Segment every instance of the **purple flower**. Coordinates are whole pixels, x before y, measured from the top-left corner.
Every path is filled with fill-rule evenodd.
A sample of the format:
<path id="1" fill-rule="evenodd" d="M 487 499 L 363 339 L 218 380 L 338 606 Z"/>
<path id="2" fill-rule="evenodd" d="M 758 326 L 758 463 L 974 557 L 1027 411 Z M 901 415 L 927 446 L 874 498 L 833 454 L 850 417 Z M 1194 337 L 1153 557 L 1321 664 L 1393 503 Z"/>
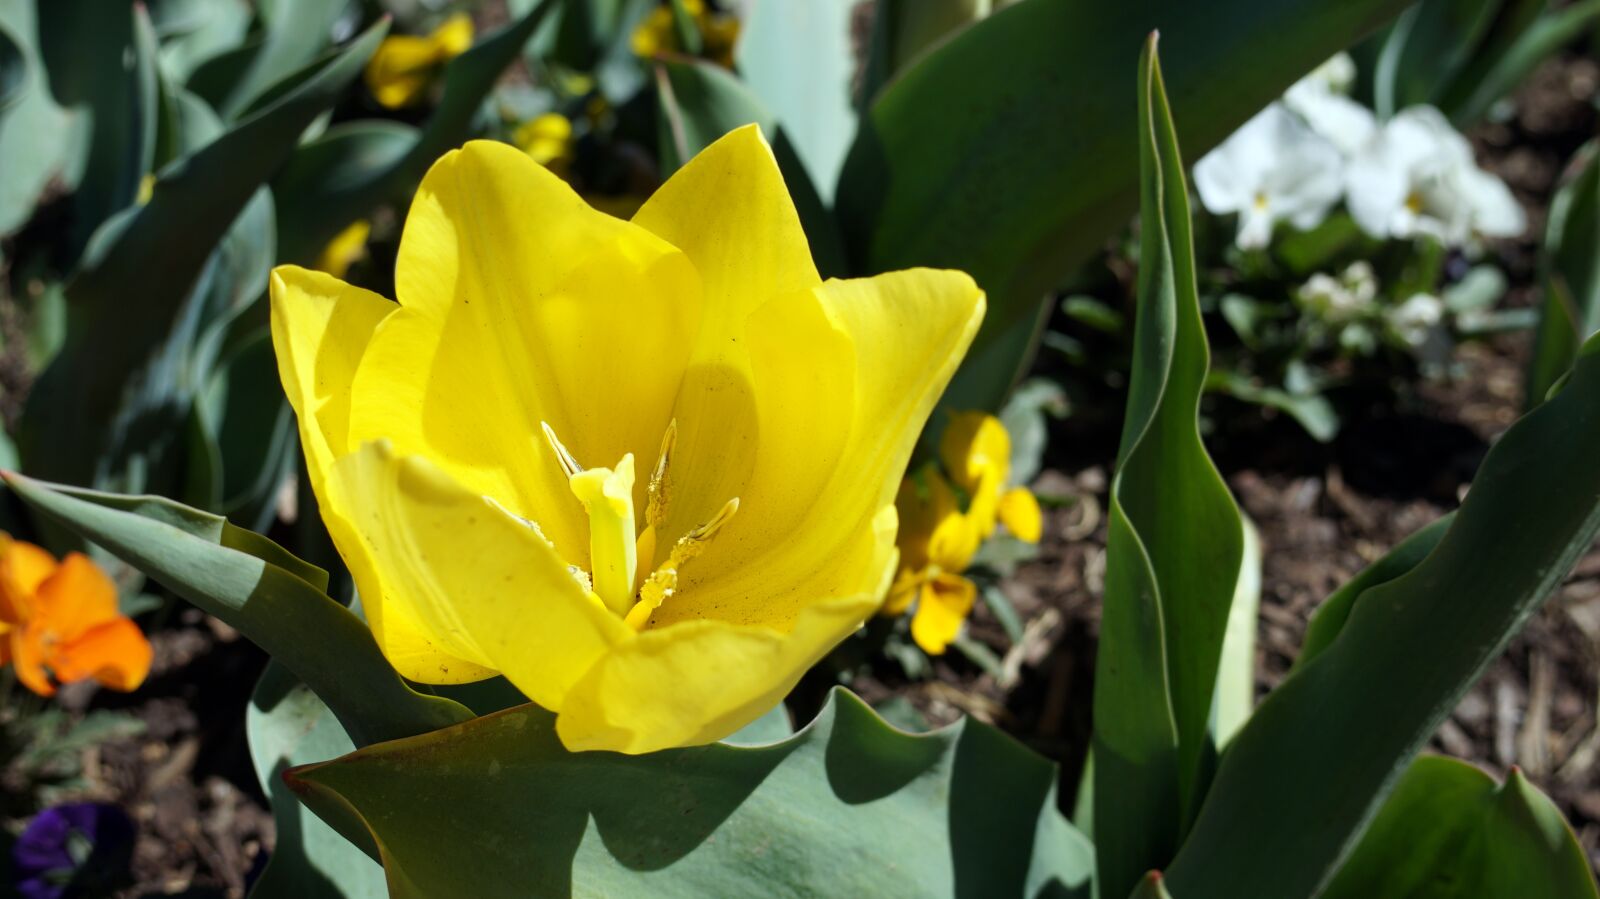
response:
<path id="1" fill-rule="evenodd" d="M 92 802 L 61 805 L 41 811 L 29 824 L 12 847 L 13 884 L 24 899 L 66 899 L 107 894 L 115 882 L 125 875 L 133 844 L 134 828 L 128 816 L 117 806 Z"/>

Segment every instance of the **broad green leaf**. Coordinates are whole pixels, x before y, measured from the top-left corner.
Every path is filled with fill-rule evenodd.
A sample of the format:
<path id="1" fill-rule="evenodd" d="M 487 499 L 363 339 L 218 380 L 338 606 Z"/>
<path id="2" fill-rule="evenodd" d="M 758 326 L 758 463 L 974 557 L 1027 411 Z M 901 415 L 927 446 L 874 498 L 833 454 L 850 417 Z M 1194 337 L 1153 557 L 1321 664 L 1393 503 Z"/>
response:
<path id="1" fill-rule="evenodd" d="M 599 752 L 567 754 L 555 735 L 551 713 L 526 705 L 416 738 L 375 745 L 331 762 L 293 769 L 288 778 L 304 801 L 349 838 L 376 843 L 395 899 L 444 896 L 523 897 L 534 884 L 544 894 L 672 896 L 1015 896 L 1031 879 L 1046 896 L 1088 896 L 1092 861 L 1087 843 L 1062 820 L 1054 805 L 1055 767 L 991 728 L 969 721 L 923 737 L 895 731 L 850 693 L 837 689 L 817 719 L 789 740 L 754 748 L 718 744 L 633 756 Z"/>
<path id="2" fill-rule="evenodd" d="M 1262 386 L 1242 373 L 1225 370 L 1212 371 L 1207 380 L 1207 390 L 1222 393 L 1244 402 L 1277 410 L 1289 415 L 1314 439 L 1327 444 L 1337 435 L 1340 425 L 1339 415 L 1330 401 L 1320 393 L 1296 393 L 1276 387 Z"/>
<path id="3" fill-rule="evenodd" d="M 223 513 L 244 523 L 248 528 L 265 530 L 274 518 L 278 490 L 293 468 L 298 446 L 292 414 L 283 395 L 269 332 L 263 328 L 250 334 L 221 361 L 213 378 L 210 407 L 216 416 L 210 419 L 222 467 L 218 508 Z"/>
<path id="4" fill-rule="evenodd" d="M 1155 35 L 1149 36 L 1139 70 L 1140 148 L 1142 196 L 1138 299 L 1129 397 L 1117 468 L 1110 490 L 1103 613 L 1094 687 L 1094 825 L 1101 896 L 1125 896 L 1144 872 L 1169 862 L 1203 793 L 1214 750 L 1209 728 L 1227 626 L 1243 558 L 1243 533 L 1239 512 L 1199 438 L 1198 410 L 1209 361 L 1197 290 L 1186 180 L 1155 48 Z"/>
<path id="5" fill-rule="evenodd" d="M 1361 591 L 1336 637 L 1265 699 L 1227 748 L 1198 821 L 1168 872 L 1175 894 L 1191 899 L 1261 895 L 1293 899 L 1312 896 L 1328 882 L 1408 763 L 1485 668 L 1593 542 L 1600 529 L 1600 469 L 1593 450 L 1600 442 L 1600 340 L 1600 335 L 1587 342 L 1567 383 L 1551 399 L 1519 420 L 1489 452 L 1463 504 L 1431 553 L 1408 571 Z"/>
<path id="6" fill-rule="evenodd" d="M 1481 74 L 1471 73 L 1475 77 L 1461 79 L 1461 86 L 1444 108 L 1458 126 L 1464 127 L 1482 118 L 1498 100 L 1507 95 L 1545 59 L 1593 29 L 1600 16 L 1600 0 L 1581 0 L 1542 15 L 1524 30 L 1516 34 L 1515 41 L 1489 58 L 1493 61 Z"/>
<path id="7" fill-rule="evenodd" d="M 347 0 L 271 0 L 255 3 L 260 29 L 258 38 L 235 50 L 214 57 L 196 69 L 187 87 L 202 97 L 227 120 L 242 119 L 259 97 L 277 83 L 316 59 L 330 44 L 334 24 L 348 5 Z"/>
<path id="8" fill-rule="evenodd" d="M 922 265 L 960 269 L 971 274 L 988 293 L 989 311 L 970 358 L 976 358 L 1014 323 L 1029 317 L 1059 280 L 1126 222 L 1138 204 L 1137 121 L 1133 106 L 1113 84 L 1147 34 L 1159 27 L 1170 49 L 1168 72 L 1184 125 L 1178 139 L 1193 159 L 1208 151 L 1307 71 L 1397 13 L 1409 0 L 1242 0 L 1093 3 L 1076 0 L 1029 0 L 1008 6 L 957 34 L 896 78 L 874 100 L 842 171 L 836 203 L 854 273 L 867 274 Z"/>
<path id="9" fill-rule="evenodd" d="M 38 28 L 34 0 L 0 0 L 0 25 L 15 43 L 23 59 L 25 75 L 14 101 L 0 110 L 0 195 L 0 235 L 9 234 L 28 220 L 38 199 L 52 178 L 63 175 L 75 132 L 74 117 L 55 102 L 50 93 L 46 73 L 38 51 Z M 63 182 L 70 185 L 72 178 L 64 178 Z"/>
<path id="10" fill-rule="evenodd" d="M 359 145 L 346 143 L 331 154 L 324 145 L 329 135 L 304 147 L 285 171 L 293 188 L 277 183 L 280 260 L 309 266 L 333 237 L 356 220 L 366 218 L 383 202 L 407 198 L 426 171 L 444 153 L 459 146 L 472 134 L 472 123 L 483 99 L 513 61 L 557 0 L 542 0 L 525 16 L 479 42 L 445 66 L 443 96 L 429 120 L 402 152 L 396 142 L 399 131 L 391 127 L 389 136 L 353 138 L 343 131 L 339 141 L 360 141 Z M 298 157 L 309 152 L 338 163 L 326 169 Z M 368 135 L 387 126 L 374 125 L 363 130 Z"/>
<path id="11" fill-rule="evenodd" d="M 1309 623 L 1301 650 L 1294 663 L 1295 668 L 1301 667 L 1328 648 L 1348 620 L 1357 600 L 1367 589 L 1392 580 L 1410 571 L 1432 552 L 1449 527 L 1455 513 L 1449 513 L 1410 535 L 1382 558 L 1361 571 L 1318 606 Z"/>
<path id="12" fill-rule="evenodd" d="M 1549 0 L 1501 0 L 1482 41 L 1467 62 L 1455 75 L 1436 98 L 1434 104 L 1463 129 L 1473 122 L 1459 117 L 1462 105 L 1482 84 L 1487 74 L 1496 67 L 1527 31 L 1550 8 Z"/>
<path id="13" fill-rule="evenodd" d="M 381 39 L 387 25 L 379 24 L 311 72 L 298 86 L 205 147 L 165 168 L 148 203 L 127 211 L 101 229 L 85 256 L 85 265 L 67 290 L 69 321 L 65 343 L 33 389 L 26 408 L 19 443 L 27 469 L 43 477 L 82 484 L 146 480 L 139 468 L 152 446 L 159 446 L 177 416 L 187 415 L 195 385 L 173 371 L 174 344 L 193 336 L 194 316 L 204 316 L 190 299 L 204 294 L 203 278 L 219 264 L 215 253 L 220 235 L 227 233 L 269 176 L 293 150 L 303 129 L 341 95 Z M 138 302 L 127 302 L 129 285 L 138 285 Z"/>
<path id="14" fill-rule="evenodd" d="M 268 664 L 257 684 L 246 712 L 246 727 L 252 763 L 273 812 L 277 835 L 274 849 L 250 894 L 261 899 L 292 896 L 298 899 L 387 899 L 383 870 L 360 849 L 343 838 L 295 798 L 281 775 L 292 767 L 327 760 L 353 751 L 356 747 L 324 703 L 278 662 Z"/>
<path id="15" fill-rule="evenodd" d="M 657 60 L 655 64 L 660 132 L 658 143 L 663 176 L 668 175 L 701 150 L 731 130 L 750 123 L 758 124 L 772 142 L 773 150 L 808 237 L 815 263 L 825 277 L 844 271 L 843 251 L 836 225 L 790 142 L 788 130 L 779 124 L 746 85 L 728 71 L 710 62 L 686 60 Z"/>
<path id="16" fill-rule="evenodd" d="M 1140 878 L 1129 899 L 1173 899 L 1172 895 L 1168 890 L 1164 879 L 1160 873 L 1155 871 L 1151 871 Z"/>
<path id="17" fill-rule="evenodd" d="M 117 213 L 135 204 L 143 177 L 151 172 L 158 124 L 157 45 L 145 6 L 137 4 L 108 8 L 98 0 L 53 0 L 38 4 L 40 48 L 54 100 L 73 111 L 84 129 L 82 175 L 71 197 L 72 217 L 67 258 L 75 260 L 97 228 Z M 96 27 L 82 27 L 91 20 Z"/>
<path id="18" fill-rule="evenodd" d="M 823 204 L 831 203 L 841 167 L 856 132 L 857 113 L 852 98 L 852 80 L 856 66 L 852 42 L 852 11 L 858 4 L 853 0 L 766 0 L 752 5 L 741 29 L 736 57 L 740 76 L 794 142 L 794 150 Z"/>
<path id="19" fill-rule="evenodd" d="M 163 70 L 181 82 L 187 78 L 199 64 L 237 46 L 244 40 L 252 17 L 251 6 L 246 0 L 157 0 L 150 4 L 152 20 L 161 43 L 160 54 Z"/>
<path id="20" fill-rule="evenodd" d="M 1257 529 L 1251 520 L 1241 512 L 1240 517 L 1243 539 L 1239 573 L 1226 627 L 1218 673 L 1215 697 L 1210 719 L 1212 738 L 1217 747 L 1223 747 L 1248 718 L 1255 705 L 1256 635 L 1258 624 L 1262 575 L 1261 543 Z"/>
<path id="21" fill-rule="evenodd" d="M 4 110 L 19 99 L 28 78 L 27 61 L 19 41 L 0 23 L 0 110 Z"/>
<path id="22" fill-rule="evenodd" d="M 1596 886 L 1582 847 L 1554 804 L 1514 767 L 1502 785 L 1469 763 L 1437 756 L 1421 756 L 1411 764 L 1356 848 L 1320 899 L 1461 899 L 1523 896 L 1544 899 L 1596 899 Z"/>
<path id="23" fill-rule="evenodd" d="M 180 596 L 243 633 L 313 689 L 359 745 L 426 732 L 470 718 L 470 712 L 456 702 L 413 692 L 386 661 L 365 624 L 321 591 L 327 577 L 262 537 L 227 524 L 224 520 L 159 498 L 119 496 L 53 485 L 12 473 L 0 476 L 33 510 L 123 559 Z"/>
<path id="24" fill-rule="evenodd" d="M 1540 262 L 1540 280 L 1545 294 L 1527 380 L 1525 404 L 1529 409 L 1543 401 L 1553 385 L 1568 371 L 1583 340 L 1600 329 L 1600 217 L 1600 144 L 1590 141 L 1575 155 L 1571 175 L 1559 190 L 1551 206 Z"/>

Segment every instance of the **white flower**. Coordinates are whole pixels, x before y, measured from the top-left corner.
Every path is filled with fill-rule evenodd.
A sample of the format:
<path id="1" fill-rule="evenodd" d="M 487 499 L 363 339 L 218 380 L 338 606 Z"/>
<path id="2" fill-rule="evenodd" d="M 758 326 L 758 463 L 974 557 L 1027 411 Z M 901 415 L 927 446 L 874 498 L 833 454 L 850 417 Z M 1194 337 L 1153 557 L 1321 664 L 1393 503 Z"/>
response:
<path id="1" fill-rule="evenodd" d="M 1275 223 L 1286 220 L 1301 229 L 1315 228 L 1338 200 L 1341 192 L 1342 160 L 1337 149 L 1278 102 L 1264 109 L 1194 166 L 1194 183 L 1204 207 L 1213 214 L 1239 214 L 1238 246 L 1248 249 L 1267 246 Z"/>
<path id="2" fill-rule="evenodd" d="M 1442 321 L 1445 307 L 1441 300 L 1429 294 L 1419 292 L 1389 311 L 1387 316 L 1390 327 L 1407 343 L 1413 346 L 1420 346 L 1426 341 L 1429 335 Z"/>
<path id="3" fill-rule="evenodd" d="M 1375 116 L 1370 110 L 1346 95 L 1356 75 L 1355 63 L 1347 54 L 1341 52 L 1324 63 L 1291 87 L 1284 95 L 1284 104 L 1304 119 L 1313 131 L 1326 138 L 1347 156 L 1357 153 L 1370 141 L 1377 128 Z"/>
<path id="4" fill-rule="evenodd" d="M 1448 244 L 1458 245 L 1475 235 L 1509 237 L 1521 234 L 1526 224 L 1522 210 L 1502 181 L 1477 167 L 1470 146 L 1437 109 L 1421 105 L 1403 110 L 1387 121 L 1346 168 L 1347 206 L 1358 224 L 1373 236 L 1405 238 L 1420 234 L 1433 236 Z"/>
<path id="5" fill-rule="evenodd" d="M 1304 309 L 1330 324 L 1339 324 L 1351 321 L 1371 311 L 1377 294 L 1377 282 L 1371 265 L 1364 261 L 1356 261 L 1349 266 L 1336 278 L 1324 273 L 1315 273 L 1296 291 L 1295 298 Z"/>

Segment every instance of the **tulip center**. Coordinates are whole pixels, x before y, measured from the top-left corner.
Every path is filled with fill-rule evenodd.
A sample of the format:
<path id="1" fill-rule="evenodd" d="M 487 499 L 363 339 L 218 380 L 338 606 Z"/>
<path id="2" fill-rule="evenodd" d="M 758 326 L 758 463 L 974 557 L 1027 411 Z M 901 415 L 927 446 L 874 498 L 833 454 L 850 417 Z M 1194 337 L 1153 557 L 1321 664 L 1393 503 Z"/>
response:
<path id="1" fill-rule="evenodd" d="M 654 567 L 658 537 L 664 524 L 668 502 L 667 479 L 677 431 L 675 419 L 667 427 L 648 486 L 644 529 L 638 530 L 634 499 L 635 469 L 633 453 L 628 453 L 612 468 L 583 468 L 561 442 L 548 423 L 541 423 L 545 436 L 569 480 L 569 487 L 588 513 L 590 532 L 590 569 L 569 565 L 579 582 L 609 610 L 625 619 L 635 630 L 642 630 L 655 610 L 678 589 L 678 574 L 683 565 L 701 552 L 739 509 L 739 498 L 731 498 L 707 522 L 681 536 L 661 563 Z"/>

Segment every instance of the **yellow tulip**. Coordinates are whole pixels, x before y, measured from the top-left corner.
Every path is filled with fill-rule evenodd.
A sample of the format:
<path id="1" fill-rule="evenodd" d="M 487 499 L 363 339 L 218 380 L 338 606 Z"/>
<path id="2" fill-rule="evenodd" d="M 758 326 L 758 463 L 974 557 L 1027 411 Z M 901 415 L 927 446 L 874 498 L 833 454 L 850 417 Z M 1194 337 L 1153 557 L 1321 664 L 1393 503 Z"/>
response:
<path id="1" fill-rule="evenodd" d="M 314 268 L 339 278 L 343 278 L 352 264 L 364 254 L 367 241 L 370 235 L 370 222 L 363 220 L 357 220 L 342 230 L 329 241 L 314 264 Z"/>
<path id="2" fill-rule="evenodd" d="M 628 222 L 594 211 L 562 180 L 510 145 L 475 141 L 439 160 L 422 181 L 404 226 L 395 279 L 399 305 L 318 272 L 284 265 L 272 275 L 272 326 L 283 382 L 297 412 L 311 480 L 325 521 L 357 583 L 375 638 L 400 673 L 425 683 L 458 683 L 503 674 L 535 702 L 557 713 L 557 732 L 568 749 L 642 752 L 719 740 L 776 705 L 805 671 L 877 609 L 895 571 L 896 489 L 919 430 L 970 342 L 985 308 L 981 291 L 961 272 L 910 270 L 865 279 L 821 281 L 771 150 L 753 126 L 723 137 L 677 172 Z"/>
<path id="3" fill-rule="evenodd" d="M 435 31 L 425 36 L 398 35 L 385 38 L 369 61 L 364 72 L 364 79 L 369 90 L 382 106 L 395 110 L 410 105 L 421 99 L 440 67 L 471 47 L 474 32 L 471 18 L 463 12 L 449 16 Z"/>

